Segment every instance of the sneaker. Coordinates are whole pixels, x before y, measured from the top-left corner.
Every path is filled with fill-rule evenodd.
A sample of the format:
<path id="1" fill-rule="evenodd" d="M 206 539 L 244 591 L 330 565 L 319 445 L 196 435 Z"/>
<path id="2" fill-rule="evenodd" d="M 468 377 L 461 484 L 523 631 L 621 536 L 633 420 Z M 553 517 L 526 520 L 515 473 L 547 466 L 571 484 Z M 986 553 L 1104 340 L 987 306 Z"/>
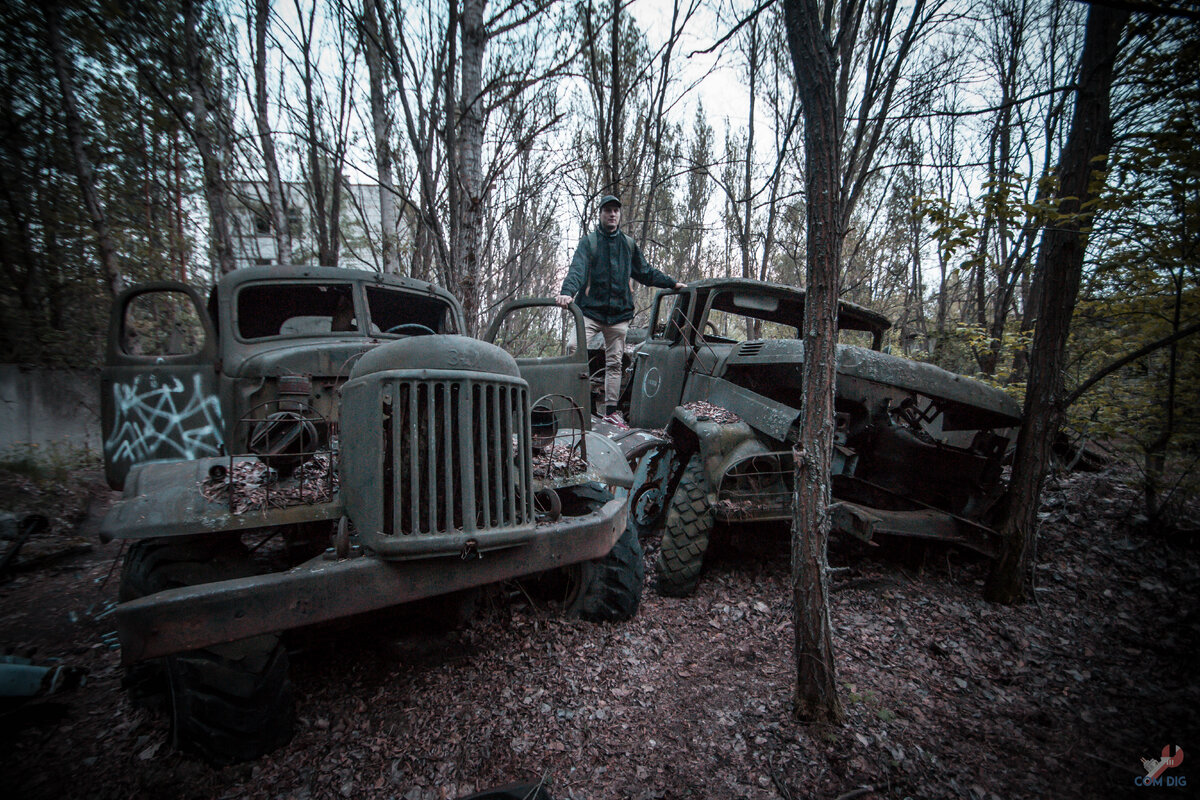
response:
<path id="1" fill-rule="evenodd" d="M 628 429 L 629 426 L 619 411 L 615 410 L 601 418 L 605 421 L 622 429 Z"/>

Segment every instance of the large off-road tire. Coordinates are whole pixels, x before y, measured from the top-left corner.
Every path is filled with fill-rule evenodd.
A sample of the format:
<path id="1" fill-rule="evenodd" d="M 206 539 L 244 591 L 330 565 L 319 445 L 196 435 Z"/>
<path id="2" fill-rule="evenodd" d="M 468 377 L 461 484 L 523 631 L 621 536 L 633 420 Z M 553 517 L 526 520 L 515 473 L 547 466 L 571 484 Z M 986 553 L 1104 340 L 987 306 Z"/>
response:
<path id="1" fill-rule="evenodd" d="M 284 744 L 291 738 L 294 719 L 293 694 L 288 675 L 288 656 L 279 635 L 271 634 L 195 650 L 132 667 L 125 681 L 134 700 L 143 699 L 158 686 L 164 687 L 170 706 L 173 744 L 180 749 L 198 753 L 214 763 L 230 763 L 254 759 Z M 124 601 L 168 589 L 254 575 L 255 570 L 246 550 L 236 538 L 151 539 L 134 543 L 126 555 L 119 596 Z"/>
<path id="2" fill-rule="evenodd" d="M 634 617 L 640 605 L 645 575 L 644 552 L 634 527 L 628 523 L 623 533 L 606 556 L 579 564 L 571 568 L 576 586 L 569 599 L 566 611 L 589 621 L 606 622 L 624 621 Z M 598 484 L 589 484 L 571 489 L 570 497 L 564 498 L 564 512 L 584 513 L 598 509 L 614 496 Z"/>
<path id="3" fill-rule="evenodd" d="M 656 565 L 656 592 L 664 596 L 679 597 L 691 595 L 696 589 L 715 520 L 713 505 L 714 500 L 699 454 L 692 456 L 686 466 L 677 489 L 670 502 Z"/>

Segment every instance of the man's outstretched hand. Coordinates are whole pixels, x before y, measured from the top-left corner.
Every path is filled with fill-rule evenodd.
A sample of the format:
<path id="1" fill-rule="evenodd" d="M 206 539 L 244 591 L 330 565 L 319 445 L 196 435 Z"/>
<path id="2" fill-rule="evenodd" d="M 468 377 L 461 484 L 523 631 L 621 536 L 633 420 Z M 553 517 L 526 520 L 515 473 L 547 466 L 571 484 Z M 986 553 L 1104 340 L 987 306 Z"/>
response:
<path id="1" fill-rule="evenodd" d="M 570 296 L 561 294 L 556 296 L 555 301 L 557 305 L 563 308 L 567 308 L 573 298 Z"/>

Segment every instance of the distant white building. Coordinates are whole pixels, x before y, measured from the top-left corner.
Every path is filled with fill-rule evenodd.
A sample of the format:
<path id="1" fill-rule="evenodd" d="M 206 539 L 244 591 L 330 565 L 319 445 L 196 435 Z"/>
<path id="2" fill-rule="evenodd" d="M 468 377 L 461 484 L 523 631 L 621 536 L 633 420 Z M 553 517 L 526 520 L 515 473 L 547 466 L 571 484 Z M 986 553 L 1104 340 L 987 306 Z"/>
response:
<path id="1" fill-rule="evenodd" d="M 382 271 L 382 228 L 378 187 L 374 185 L 343 184 L 341 193 L 339 267 Z M 280 263 L 272 230 L 266 181 L 235 181 L 231 189 L 231 224 L 236 268 Z M 287 182 L 284 186 L 286 211 L 292 239 L 292 264 L 317 265 L 317 248 L 315 228 L 304 184 Z M 412 245 L 410 216 L 400 204 L 399 223 L 395 233 L 401 265 L 407 262 Z"/>

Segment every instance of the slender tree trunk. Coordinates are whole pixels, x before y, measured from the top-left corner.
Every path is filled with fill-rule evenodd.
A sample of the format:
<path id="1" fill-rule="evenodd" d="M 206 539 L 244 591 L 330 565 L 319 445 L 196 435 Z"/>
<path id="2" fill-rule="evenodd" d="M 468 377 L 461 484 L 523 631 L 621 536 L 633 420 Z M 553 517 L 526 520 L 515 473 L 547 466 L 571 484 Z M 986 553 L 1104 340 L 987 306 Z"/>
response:
<path id="1" fill-rule="evenodd" d="M 843 713 L 837 693 L 829 605 L 827 545 L 830 530 L 831 470 L 834 429 L 834 394 L 836 371 L 836 316 L 842 236 L 840 222 L 842 214 L 840 144 L 842 125 L 837 109 L 835 51 L 827 32 L 821 26 L 817 0 L 786 0 L 785 9 L 788 39 L 805 118 L 807 213 L 807 289 L 805 313 L 803 391 L 799 444 L 796 449 L 795 485 L 792 539 L 792 574 L 795 621 L 794 640 L 797 675 L 795 710 L 799 718 L 817 721 L 841 720 Z"/>
<path id="2" fill-rule="evenodd" d="M 743 278 L 754 278 L 754 271 L 751 261 L 751 241 L 753 206 L 752 187 L 753 165 L 753 154 L 755 146 L 755 121 L 757 80 L 759 68 L 759 48 L 758 21 L 756 17 L 750 24 L 750 48 L 748 60 L 749 84 L 748 88 L 749 104 L 742 192 L 742 219 L 738 234 L 741 256 Z"/>
<path id="3" fill-rule="evenodd" d="M 214 137 L 209 104 L 205 89 L 205 77 L 203 71 L 197 32 L 198 22 L 198 10 L 194 0 L 183 0 L 185 56 L 188 86 L 192 107 L 191 135 L 201 159 L 204 178 L 204 192 L 209 211 L 211 229 L 216 265 L 221 274 L 232 272 L 236 267 L 227 204 L 227 188 L 223 166 Z"/>
<path id="4" fill-rule="evenodd" d="M 174 204 L 174 218 L 172 224 L 172 246 L 176 253 L 179 270 L 179 279 L 183 282 L 187 282 L 187 250 L 184 226 L 183 196 L 184 192 L 182 154 L 177 132 L 171 139 L 173 185 L 172 189 Z"/>
<path id="5" fill-rule="evenodd" d="M 621 19 L 621 0 L 613 0 L 612 7 L 610 64 L 611 62 L 611 82 L 609 119 L 611 126 L 610 138 L 611 152 L 609 163 L 610 171 L 605 177 L 606 183 L 604 191 L 621 197 L 620 185 L 623 135 L 623 100 L 621 84 L 621 52 L 620 41 Z"/>
<path id="6" fill-rule="evenodd" d="M 1038 254 L 1033 293 L 1038 302 L 1035 331 L 1030 360 L 1030 374 L 1009 493 L 1009 506 L 1002 527 L 1002 551 L 985 586 L 985 597 L 991 602 L 1014 603 L 1026 595 L 1030 568 L 1035 551 L 1041 483 L 1049 462 L 1051 446 L 1063 413 L 1062 367 L 1070 322 L 1077 297 L 1090 224 L 1090 212 L 1082 211 L 1094 196 L 1093 173 L 1102 169 L 1112 141 L 1110 99 L 1115 60 L 1129 12 L 1092 4 L 1089 9 L 1072 127 L 1062 157 L 1058 211 L 1064 218 L 1056 226 L 1045 231 Z"/>
<path id="7" fill-rule="evenodd" d="M 1178 377 L 1178 341 L 1172 341 L 1168 346 L 1167 396 L 1165 402 L 1165 420 L 1159 435 L 1146 447 L 1146 454 L 1144 498 L 1147 516 L 1152 524 L 1157 524 L 1164 510 L 1160 491 L 1163 473 L 1166 465 L 1167 448 L 1175 434 L 1175 418 Z M 1180 270 L 1172 276 L 1175 286 L 1174 308 L 1172 318 L 1172 335 L 1178 335 L 1181 328 L 1184 299 L 1183 295 L 1184 277 Z"/>
<path id="8" fill-rule="evenodd" d="M 651 156 L 651 175 L 646 194 L 646 209 L 642 221 L 640 241 L 644 243 L 648 240 L 653 213 L 654 197 L 658 189 L 662 163 L 662 141 L 667 122 L 664 113 L 664 106 L 670 75 L 670 66 L 673 50 L 678 34 L 677 27 L 680 8 L 678 0 L 674 0 L 673 5 L 670 33 L 663 56 L 656 95 L 653 101 L 655 106 L 654 135 Z"/>
<path id="9" fill-rule="evenodd" d="M 611 164 L 611 152 L 608 142 L 610 127 L 608 120 L 609 109 L 603 81 L 600 74 L 600 64 L 597 46 L 598 33 L 592 3 L 580 3 L 580 16 L 584 30 L 584 39 L 585 57 L 588 73 L 588 85 L 591 93 L 592 103 L 599 148 L 600 164 L 600 181 L 602 190 L 612 183 L 610 176 L 616 173 Z"/>
<path id="10" fill-rule="evenodd" d="M 83 143 L 83 133 L 74 89 L 60 32 L 58 15 L 60 11 L 57 5 L 51 4 L 44 9 L 44 20 L 55 71 L 60 87 L 69 142 L 81 195 L 96 237 L 96 247 L 101 266 L 112 295 L 118 294 L 122 287 L 122 278 L 115 253 L 106 214 L 100 202 L 93 168 Z"/>
<path id="11" fill-rule="evenodd" d="M 276 247 L 276 259 L 278 264 L 290 264 L 292 260 L 292 245 L 286 210 L 286 200 L 279 170 L 272 129 L 269 123 L 266 69 L 266 32 L 270 14 L 270 0 L 255 0 L 255 37 L 256 47 L 254 67 L 255 73 L 255 117 L 267 180 L 269 209 Z"/>
<path id="12" fill-rule="evenodd" d="M 326 216 L 327 206 L 324 166 L 320 148 L 321 141 L 317 121 L 316 102 L 313 86 L 314 80 L 311 47 L 313 18 L 311 14 L 309 20 L 301 22 L 303 53 L 304 118 L 310 202 L 310 216 L 316 228 L 318 259 L 319 266 L 334 266 L 335 262 L 332 250 Z M 297 14 L 301 10 L 297 0 Z"/>
<path id="13" fill-rule="evenodd" d="M 485 0 L 465 0 L 462 10 L 462 53 L 461 116 L 457 181 L 459 188 L 457 216 L 459 220 L 457 253 L 460 260 L 453 265 L 457 278 L 456 292 L 463 304 L 469 335 L 474 335 L 478 326 L 480 277 L 482 258 L 483 203 L 482 152 L 484 125 L 482 87 L 482 71 L 486 38 L 483 21 Z"/>
<path id="14" fill-rule="evenodd" d="M 447 162 L 446 171 L 449 177 L 447 184 L 447 204 L 450 209 L 448 237 L 448 257 L 441 266 L 446 286 L 453 292 L 458 292 L 457 271 L 462 262 L 460 253 L 462 216 L 459 196 L 462 190 L 459 178 L 461 168 L 459 161 L 460 110 L 457 98 L 455 80 L 458 57 L 458 36 L 462 24 L 459 0 L 449 0 L 446 35 L 448 54 L 444 79 L 444 108 L 443 115 L 444 151 Z M 436 215 L 436 197 L 431 194 L 428 199 L 430 216 Z M 432 162 L 428 165 L 432 171 Z"/>
<path id="15" fill-rule="evenodd" d="M 398 222 L 396 208 L 396 195 L 393 174 L 391 142 L 391 127 L 388 120 L 384 87 L 384 74 L 379 43 L 379 30 L 373 0 L 364 0 L 364 32 L 365 58 L 368 69 L 371 111 L 375 148 L 375 159 L 378 177 L 381 225 L 381 251 L 383 272 L 395 274 L 400 273 L 397 241 Z"/>

